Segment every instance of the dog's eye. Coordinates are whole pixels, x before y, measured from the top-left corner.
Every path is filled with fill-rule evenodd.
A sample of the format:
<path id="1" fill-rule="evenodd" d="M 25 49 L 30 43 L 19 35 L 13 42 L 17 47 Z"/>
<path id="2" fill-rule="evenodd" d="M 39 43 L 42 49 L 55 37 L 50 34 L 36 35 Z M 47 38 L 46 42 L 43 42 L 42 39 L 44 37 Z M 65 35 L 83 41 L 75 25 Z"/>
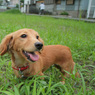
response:
<path id="1" fill-rule="evenodd" d="M 37 40 L 39 37 L 40 36 L 36 36 Z"/>
<path id="2" fill-rule="evenodd" d="M 28 35 L 24 34 L 20 36 L 23 38 L 26 38 L 27 36 Z"/>

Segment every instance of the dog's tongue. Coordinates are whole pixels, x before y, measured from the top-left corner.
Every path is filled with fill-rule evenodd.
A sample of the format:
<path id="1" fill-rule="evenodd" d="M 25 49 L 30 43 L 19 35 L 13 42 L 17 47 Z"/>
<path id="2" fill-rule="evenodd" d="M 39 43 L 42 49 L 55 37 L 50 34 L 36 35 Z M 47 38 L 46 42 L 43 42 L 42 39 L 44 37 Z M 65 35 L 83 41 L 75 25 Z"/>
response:
<path id="1" fill-rule="evenodd" d="M 39 58 L 39 56 L 34 53 L 29 53 L 27 54 L 31 57 L 29 58 L 33 60 L 33 61 L 37 61 Z"/>

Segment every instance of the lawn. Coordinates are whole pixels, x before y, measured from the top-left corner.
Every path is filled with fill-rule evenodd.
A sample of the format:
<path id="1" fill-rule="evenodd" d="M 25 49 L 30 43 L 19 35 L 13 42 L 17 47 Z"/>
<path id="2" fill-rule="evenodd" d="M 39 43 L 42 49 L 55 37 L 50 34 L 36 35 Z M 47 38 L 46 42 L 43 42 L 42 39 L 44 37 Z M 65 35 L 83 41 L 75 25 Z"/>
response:
<path id="1" fill-rule="evenodd" d="M 56 19 L 51 17 L 43 16 L 30 15 L 20 14 L 14 14 L 4 13 L 0 13 L 0 43 L 4 36 L 19 29 L 26 28 L 30 28 L 36 30 L 40 35 L 44 41 L 45 46 L 46 45 L 50 45 L 59 44 L 64 45 L 70 47 L 72 54 L 74 60 L 76 64 L 75 68 L 77 68 L 81 76 L 81 78 L 76 78 L 74 74 L 75 74 L 75 69 L 74 71 L 70 78 L 66 78 L 66 82 L 63 86 L 60 82 L 60 72 L 54 67 L 53 66 L 45 72 L 45 80 L 41 80 L 39 75 L 39 77 L 34 76 L 34 78 L 30 80 L 31 79 L 22 80 L 24 79 L 17 79 L 13 72 L 12 68 L 11 67 L 11 63 L 10 56 L 7 54 L 1 57 L 0 58 L 0 95 L 95 95 L 95 23 L 89 23 L 81 21 L 68 20 L 64 19 Z"/>

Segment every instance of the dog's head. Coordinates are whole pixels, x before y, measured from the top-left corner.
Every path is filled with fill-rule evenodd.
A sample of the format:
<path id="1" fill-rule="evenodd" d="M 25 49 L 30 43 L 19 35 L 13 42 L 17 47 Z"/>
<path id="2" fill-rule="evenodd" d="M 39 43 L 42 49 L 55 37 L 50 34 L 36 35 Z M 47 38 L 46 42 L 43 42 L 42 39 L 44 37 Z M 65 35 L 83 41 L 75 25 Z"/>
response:
<path id="1" fill-rule="evenodd" d="M 11 52 L 15 51 L 19 53 L 19 55 L 20 55 L 26 59 L 26 60 L 31 61 L 37 61 L 38 59 L 38 55 L 34 52 L 39 51 L 41 51 L 43 47 L 43 43 L 44 44 L 42 39 L 40 38 L 39 34 L 35 31 L 31 29 L 21 29 L 17 31 L 6 36 L 2 41 L 0 45 L 0 53 L 1 51 L 0 55 L 4 55 L 5 53 L 9 51 L 10 52 Z"/>

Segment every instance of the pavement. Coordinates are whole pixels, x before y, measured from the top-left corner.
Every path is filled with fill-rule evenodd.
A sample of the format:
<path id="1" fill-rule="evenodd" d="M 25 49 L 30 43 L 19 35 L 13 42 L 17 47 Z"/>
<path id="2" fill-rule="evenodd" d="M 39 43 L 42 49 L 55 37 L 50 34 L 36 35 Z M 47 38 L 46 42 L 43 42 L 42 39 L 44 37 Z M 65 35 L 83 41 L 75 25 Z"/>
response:
<path id="1" fill-rule="evenodd" d="M 55 18 L 59 18 L 63 19 L 61 18 L 65 19 L 69 19 L 73 20 L 82 21 L 88 22 L 95 23 L 95 19 L 91 19 L 83 18 L 79 18 L 67 17 L 62 16 L 58 15 L 60 16 L 51 16 Z"/>
<path id="2" fill-rule="evenodd" d="M 91 19 L 83 18 L 74 18 L 70 16 L 66 17 L 68 16 L 57 15 L 37 15 L 39 16 L 45 16 L 52 17 L 58 19 L 68 19 L 73 20 L 82 21 L 86 22 L 95 23 L 95 19 Z M 38 14 L 27 14 L 30 15 L 36 15 Z"/>

